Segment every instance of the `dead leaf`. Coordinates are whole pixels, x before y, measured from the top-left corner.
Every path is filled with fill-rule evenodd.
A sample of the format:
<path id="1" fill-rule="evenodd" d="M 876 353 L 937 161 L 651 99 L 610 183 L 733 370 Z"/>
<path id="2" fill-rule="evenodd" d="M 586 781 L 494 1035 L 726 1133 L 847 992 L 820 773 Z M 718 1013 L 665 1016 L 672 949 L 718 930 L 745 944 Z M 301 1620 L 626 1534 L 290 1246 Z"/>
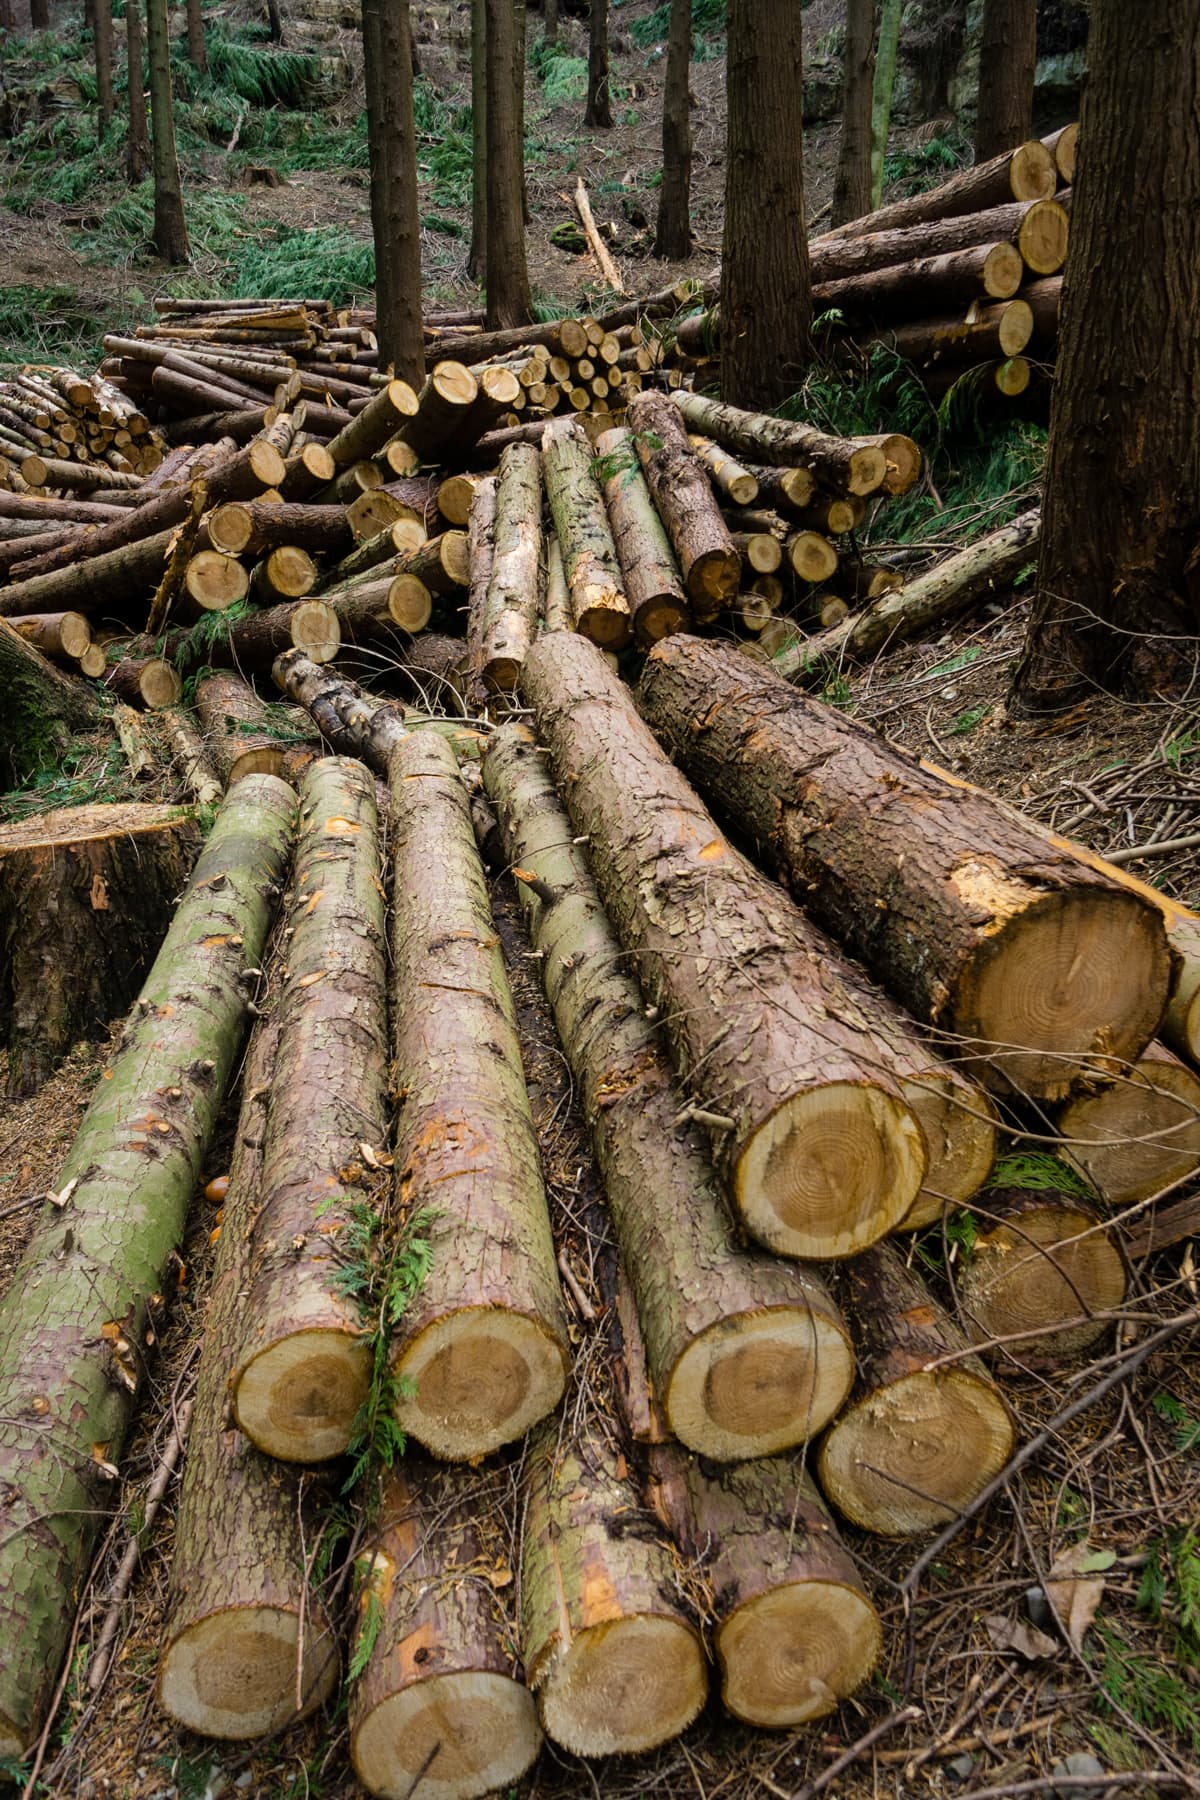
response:
<path id="1" fill-rule="evenodd" d="M 1116 1559 L 1114 1552 L 1095 1549 L 1084 1540 L 1062 1551 L 1055 1559 L 1045 1583 L 1046 1593 L 1068 1640 L 1077 1653 L 1082 1653 L 1084 1639 L 1094 1620 L 1104 1592 L 1103 1572 L 1112 1566 Z"/>
<path id="2" fill-rule="evenodd" d="M 1061 1647 L 1058 1642 L 1027 1623 L 998 1615 L 984 1617 L 983 1624 L 993 1648 L 1000 1651 L 1014 1651 L 1028 1661 L 1036 1661 L 1057 1655 Z"/>

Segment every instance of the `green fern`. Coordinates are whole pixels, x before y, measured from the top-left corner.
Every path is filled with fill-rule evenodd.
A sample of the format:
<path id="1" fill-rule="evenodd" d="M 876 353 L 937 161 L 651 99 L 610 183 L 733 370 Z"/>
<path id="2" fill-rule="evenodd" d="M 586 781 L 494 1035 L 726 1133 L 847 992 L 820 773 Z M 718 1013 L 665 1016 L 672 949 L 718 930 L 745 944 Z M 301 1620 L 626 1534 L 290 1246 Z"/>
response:
<path id="1" fill-rule="evenodd" d="M 1096 1199 L 1095 1191 L 1070 1167 L 1055 1156 L 1041 1152 L 1015 1152 L 997 1159 L 985 1187 L 991 1189 L 1017 1187 L 1035 1191 L 1057 1192 L 1067 1196 L 1092 1201 Z"/>
<path id="2" fill-rule="evenodd" d="M 1186 1408 L 1169 1393 L 1161 1392 L 1154 1396 L 1152 1404 L 1158 1414 L 1176 1427 L 1175 1437 L 1177 1452 L 1187 1454 L 1200 1449 L 1200 1421 L 1191 1415 Z"/>

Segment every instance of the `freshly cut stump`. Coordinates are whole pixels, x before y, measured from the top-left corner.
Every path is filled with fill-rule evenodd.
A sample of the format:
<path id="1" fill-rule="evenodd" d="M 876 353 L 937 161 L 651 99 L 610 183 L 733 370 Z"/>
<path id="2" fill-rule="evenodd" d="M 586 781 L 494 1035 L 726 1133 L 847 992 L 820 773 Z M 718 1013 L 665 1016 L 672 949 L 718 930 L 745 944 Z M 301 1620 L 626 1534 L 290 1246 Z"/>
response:
<path id="1" fill-rule="evenodd" d="M 269 1460 L 227 1422 L 227 1377 L 242 1330 L 241 1306 L 250 1268 L 250 1241 L 258 1200 L 266 1103 L 274 1078 L 278 1027 L 273 1018 L 258 1025 L 247 1058 L 240 1111 L 201 1351 L 196 1404 L 175 1525 L 170 1608 L 157 1679 L 158 1702 L 178 1723 L 207 1737 L 251 1740 L 281 1730 L 327 1698 L 337 1682 L 339 1658 L 335 1633 L 316 1594 L 303 1591 L 306 1550 L 305 1509 L 299 1476 Z M 303 1643 L 299 1707 L 297 1711 L 297 1658 Z"/>
<path id="2" fill-rule="evenodd" d="M 529 1452 L 522 1558 L 522 1650 L 529 1682 L 537 1697 L 542 1726 L 553 1740 L 575 1755 L 640 1754 L 679 1735 L 698 1716 L 707 1696 L 707 1675 L 702 1642 L 673 1599 L 673 1561 L 670 1549 L 646 1528 L 633 1484 L 619 1473 L 616 1452 L 597 1439 L 559 1446 L 557 1427 L 548 1424 L 536 1435 Z M 622 1529 L 637 1517 L 638 1530 Z"/>
<path id="3" fill-rule="evenodd" d="M 1152 1043 L 1131 1068 L 1121 1072 L 1112 1086 L 1072 1101 L 1054 1120 L 1065 1140 L 1061 1154 L 1096 1190 L 1109 1207 L 1117 1208 L 1151 1196 L 1189 1176 L 1200 1166 L 1200 1078 L 1160 1044 Z"/>
<path id="4" fill-rule="evenodd" d="M 977 1201 L 978 1218 L 988 1226 L 976 1237 L 968 1264 L 959 1271 L 957 1283 L 959 1311 L 973 1340 L 986 1348 L 992 1339 L 1026 1338 L 1007 1347 L 1020 1361 L 1036 1365 L 1059 1361 L 1091 1346 L 1110 1328 L 1111 1321 L 1100 1315 L 1122 1306 L 1126 1293 L 1126 1270 L 1116 1244 L 1094 1207 L 1068 1193 L 1010 1189 L 987 1190 Z M 1066 1188 L 1076 1178 L 1064 1169 Z"/>
<path id="5" fill-rule="evenodd" d="M 345 1451 L 370 1379 L 370 1357 L 359 1309 L 338 1285 L 340 1237 L 348 1228 L 355 1189 L 371 1191 L 361 1146 L 384 1151 L 387 1134 L 385 1095 L 387 1039 L 381 851 L 373 777 L 358 760 L 326 758 L 312 764 L 300 788 L 300 827 L 289 913 L 290 943 L 278 1010 L 280 1041 L 266 1121 L 261 1180 L 239 1350 L 229 1381 L 237 1425 L 261 1450 L 285 1461 L 320 1462 Z"/>
<path id="6" fill-rule="evenodd" d="M 466 1461 L 519 1438 L 557 1405 L 565 1386 L 568 1354 L 565 1319 L 512 1003 L 471 822 L 469 803 L 454 753 L 444 738 L 426 730 L 411 733 L 391 753 L 390 772 L 394 841 L 393 1082 L 401 1098 L 395 1153 L 396 1196 L 401 1218 L 421 1221 L 430 1256 L 429 1274 L 404 1313 L 393 1343 L 393 1369 L 402 1386 L 395 1410 L 402 1428 L 441 1458 Z"/>
<path id="7" fill-rule="evenodd" d="M 837 1272 L 836 1287 L 854 1336 L 859 1374 L 854 1396 L 828 1432 L 819 1453 L 818 1472 L 825 1494 L 854 1525 L 886 1536 L 907 1535 L 941 1526 L 966 1506 L 1007 1462 L 1015 1443 L 1012 1420 L 1003 1398 L 978 1359 L 969 1356 L 932 1370 L 926 1365 L 967 1349 L 967 1340 L 892 1245 L 879 1244 Z"/>
<path id="8" fill-rule="evenodd" d="M 536 1758 L 542 1741 L 533 1697 L 522 1681 L 511 1651 L 512 1633 L 497 1594 L 479 1574 L 488 1564 L 478 1524 L 479 1478 L 460 1470 L 408 1456 L 387 1481 L 371 1548 L 360 1558 L 362 1630 L 377 1631 L 365 1668 L 353 1689 L 350 1707 L 351 1756 L 358 1777 L 371 1792 L 388 1800 L 407 1800 L 419 1790 L 424 1800 L 475 1800 L 516 1783 Z"/>
<path id="9" fill-rule="evenodd" d="M 35 1092 L 75 1041 L 99 1037 L 112 1019 L 127 1009 L 163 939 L 201 843 L 200 829 L 183 807 L 122 803 L 66 808 L 0 827 L 0 1028 L 6 1033 L 9 1056 L 7 1094 L 12 1099 Z"/>
<path id="10" fill-rule="evenodd" d="M 800 1462 L 786 1457 L 757 1460 L 714 1472 L 669 1444 L 650 1452 L 654 1507 L 678 1539 L 685 1555 L 701 1566 L 713 1598 L 714 1646 L 721 1672 L 721 1699 L 727 1711 L 745 1722 L 774 1729 L 790 1728 L 827 1715 L 871 1675 L 882 1649 L 882 1629 L 878 1615 L 816 1489 Z"/>
<path id="11" fill-rule="evenodd" d="M 821 1429 L 845 1400 L 854 1374 L 846 1327 L 815 1273 L 738 1245 L 699 1126 L 679 1120 L 686 1105 L 594 887 L 586 861 L 531 734 L 521 726 L 505 726 L 492 736 L 484 763 L 484 780 L 502 825 L 506 857 L 517 869 L 521 904 L 568 1060 L 580 1089 L 622 1254 L 635 1295 L 650 1375 L 670 1428 L 687 1447 L 716 1460 L 741 1460 L 798 1444 Z"/>

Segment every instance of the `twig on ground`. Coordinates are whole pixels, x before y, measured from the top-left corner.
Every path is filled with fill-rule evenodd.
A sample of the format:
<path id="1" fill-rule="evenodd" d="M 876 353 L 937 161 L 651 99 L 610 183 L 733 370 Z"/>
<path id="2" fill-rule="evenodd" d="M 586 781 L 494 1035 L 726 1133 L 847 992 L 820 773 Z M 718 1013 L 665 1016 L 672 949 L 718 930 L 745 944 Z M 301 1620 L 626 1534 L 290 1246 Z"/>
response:
<path id="1" fill-rule="evenodd" d="M 914 1722 L 923 1716 L 922 1708 L 910 1705 L 896 1710 L 865 1733 L 842 1753 L 818 1776 L 795 1793 L 791 1800 L 814 1800 L 841 1774 L 885 1736 L 904 1725 Z"/>

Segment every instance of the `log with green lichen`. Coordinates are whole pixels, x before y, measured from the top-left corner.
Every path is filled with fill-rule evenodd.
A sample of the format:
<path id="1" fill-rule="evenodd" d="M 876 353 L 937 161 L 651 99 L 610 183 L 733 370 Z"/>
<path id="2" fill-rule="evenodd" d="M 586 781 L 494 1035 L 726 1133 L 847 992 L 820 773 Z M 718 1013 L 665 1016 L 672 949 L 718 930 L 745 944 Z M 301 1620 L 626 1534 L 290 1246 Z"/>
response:
<path id="1" fill-rule="evenodd" d="M 86 730 L 100 724 L 102 713 L 89 689 L 76 678 L 57 669 L 4 619 L 0 619 L 0 742 L 0 773 L 6 785 L 54 762 L 68 746 L 73 732 Z"/>

